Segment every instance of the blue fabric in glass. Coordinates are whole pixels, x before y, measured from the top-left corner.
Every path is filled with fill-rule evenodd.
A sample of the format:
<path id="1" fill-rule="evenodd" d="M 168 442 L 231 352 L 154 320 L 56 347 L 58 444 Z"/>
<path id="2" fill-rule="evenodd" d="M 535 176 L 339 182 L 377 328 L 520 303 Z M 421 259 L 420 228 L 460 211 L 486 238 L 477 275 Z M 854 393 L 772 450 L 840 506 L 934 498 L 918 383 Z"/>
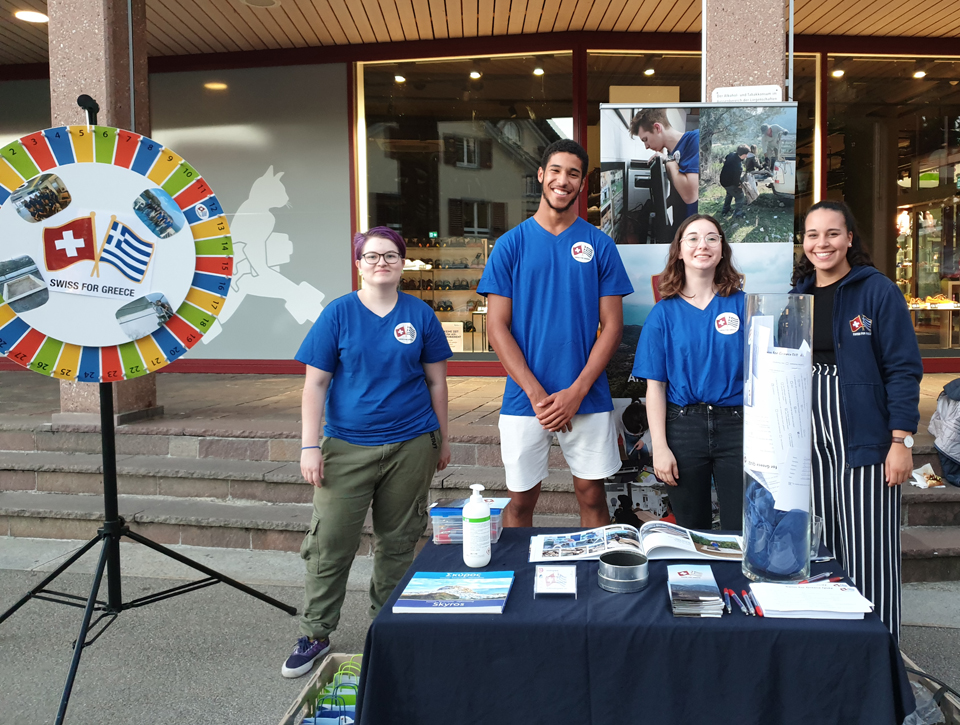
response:
<path id="1" fill-rule="evenodd" d="M 769 491 L 755 481 L 750 480 L 745 491 L 744 532 L 752 532 L 745 536 L 745 558 L 755 571 L 779 577 L 788 576 L 801 570 L 805 564 L 808 553 L 809 514 L 801 510 L 779 511 L 774 508 L 774 500 Z"/>

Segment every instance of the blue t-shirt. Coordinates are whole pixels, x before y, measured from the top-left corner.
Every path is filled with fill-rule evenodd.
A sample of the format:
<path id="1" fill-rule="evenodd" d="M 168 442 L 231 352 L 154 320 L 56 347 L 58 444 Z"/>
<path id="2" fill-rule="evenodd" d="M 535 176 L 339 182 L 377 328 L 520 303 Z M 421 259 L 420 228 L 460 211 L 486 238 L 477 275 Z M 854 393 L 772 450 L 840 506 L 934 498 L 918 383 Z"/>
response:
<path id="1" fill-rule="evenodd" d="M 675 147 L 674 152 L 680 151 L 679 171 L 684 174 L 691 173 L 699 174 L 700 170 L 699 159 L 700 142 L 699 129 L 694 129 L 683 134 Z M 687 204 L 687 216 L 698 213 L 698 201 Z"/>
<path id="2" fill-rule="evenodd" d="M 567 388 L 575 381 L 585 366 L 598 334 L 600 297 L 630 295 L 633 289 L 613 240 L 580 217 L 557 237 L 547 232 L 533 218 L 529 218 L 497 240 L 479 285 L 478 292 L 483 295 L 494 294 L 512 299 L 511 331 L 529 367 L 548 395 Z M 583 414 L 611 411 L 613 406 L 606 374 L 602 373 L 581 403 L 578 413 Z M 514 380 L 507 378 L 501 414 L 531 416 L 535 414 L 527 396 Z"/>
<path id="3" fill-rule="evenodd" d="M 353 444 L 368 446 L 401 442 L 438 429 L 439 425 L 425 381 L 423 364 L 441 361 L 453 356 L 445 334 L 433 310 L 419 299 L 401 292 L 393 310 L 382 318 L 366 308 L 354 292 L 335 300 L 326 307 L 307 335 L 296 355 L 296 360 L 333 374 L 326 397 L 324 435 L 341 439 Z"/>
<path id="4" fill-rule="evenodd" d="M 702 403 L 724 406 L 742 406 L 744 337 L 743 325 L 745 294 L 739 291 L 727 297 L 716 295 L 703 311 L 678 296 L 662 300 L 656 304 L 643 325 L 632 372 L 635 377 L 667 382 L 667 400 L 679 406 Z"/>

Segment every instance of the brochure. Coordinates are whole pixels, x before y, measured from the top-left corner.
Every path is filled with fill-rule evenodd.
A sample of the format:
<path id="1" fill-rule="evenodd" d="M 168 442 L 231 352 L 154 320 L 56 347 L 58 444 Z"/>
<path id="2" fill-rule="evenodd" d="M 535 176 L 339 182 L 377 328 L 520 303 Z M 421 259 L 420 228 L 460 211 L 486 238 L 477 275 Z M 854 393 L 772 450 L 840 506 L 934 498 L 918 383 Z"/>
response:
<path id="1" fill-rule="evenodd" d="M 743 555 L 742 537 L 734 535 L 722 535 L 692 530 L 673 524 L 660 521 L 644 523 L 639 529 L 625 524 L 617 524 L 575 533 L 538 535 L 531 537 L 529 562 L 598 559 L 605 551 L 638 551 L 646 555 L 648 559 L 707 559 L 740 561 Z"/>
<path id="2" fill-rule="evenodd" d="M 764 616 L 774 618 L 834 619 L 862 619 L 865 613 L 872 611 L 874 605 L 863 596 L 853 585 L 843 582 L 817 582 L 805 584 L 751 583 L 749 589 L 763 609 Z"/>
<path id="3" fill-rule="evenodd" d="M 710 565 L 685 564 L 668 566 L 668 589 L 674 616 L 721 617 L 724 605 Z"/>
<path id="4" fill-rule="evenodd" d="M 494 572 L 416 572 L 392 608 L 393 613 L 502 613 L 508 595 L 514 579 L 514 571 Z"/>

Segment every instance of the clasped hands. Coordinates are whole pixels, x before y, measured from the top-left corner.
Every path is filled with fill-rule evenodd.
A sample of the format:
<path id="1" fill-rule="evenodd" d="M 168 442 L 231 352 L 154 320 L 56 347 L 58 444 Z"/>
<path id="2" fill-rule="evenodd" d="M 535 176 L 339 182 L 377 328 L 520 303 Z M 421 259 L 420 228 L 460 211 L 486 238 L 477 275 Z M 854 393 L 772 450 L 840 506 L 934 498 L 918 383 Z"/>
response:
<path id="1" fill-rule="evenodd" d="M 572 418 L 578 411 L 584 396 L 572 388 L 567 388 L 549 395 L 541 388 L 529 397 L 538 421 L 544 429 L 553 432 L 568 432 L 572 430 Z"/>

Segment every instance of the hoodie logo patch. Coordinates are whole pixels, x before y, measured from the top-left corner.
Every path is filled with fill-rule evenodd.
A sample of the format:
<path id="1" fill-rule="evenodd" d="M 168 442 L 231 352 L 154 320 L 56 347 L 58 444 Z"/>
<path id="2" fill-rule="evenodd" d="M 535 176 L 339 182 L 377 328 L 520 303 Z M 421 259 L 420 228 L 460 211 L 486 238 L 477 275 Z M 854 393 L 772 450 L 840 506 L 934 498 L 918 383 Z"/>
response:
<path id="1" fill-rule="evenodd" d="M 861 314 L 852 319 L 849 323 L 851 331 L 854 336 L 872 335 L 872 320 L 864 315 Z"/>

